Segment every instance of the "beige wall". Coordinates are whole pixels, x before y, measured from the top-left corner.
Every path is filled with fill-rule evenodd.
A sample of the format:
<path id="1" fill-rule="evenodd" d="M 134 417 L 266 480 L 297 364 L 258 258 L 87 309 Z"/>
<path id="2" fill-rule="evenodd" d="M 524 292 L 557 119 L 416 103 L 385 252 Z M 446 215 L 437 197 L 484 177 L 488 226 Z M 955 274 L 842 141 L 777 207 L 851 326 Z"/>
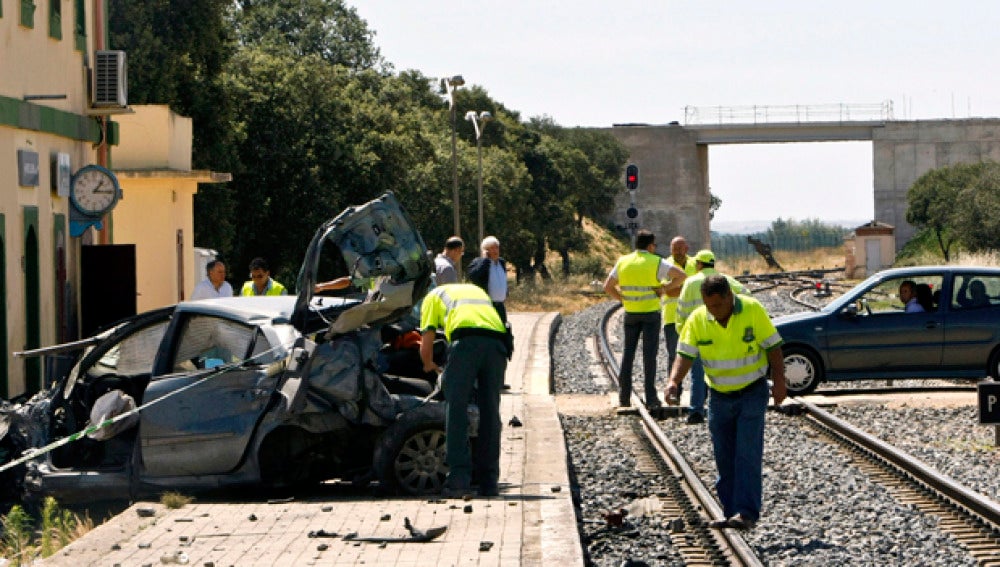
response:
<path id="1" fill-rule="evenodd" d="M 14 359 L 10 352 L 24 349 L 26 342 L 25 276 L 21 268 L 24 251 L 25 207 L 38 208 L 39 309 L 40 345 L 47 346 L 64 340 L 57 318 L 66 289 L 57 289 L 55 249 L 59 244 L 65 248 L 70 297 L 74 297 L 79 271 L 79 239 L 69 238 L 68 198 L 58 196 L 53 186 L 51 163 L 54 155 L 61 152 L 70 155 L 71 172 L 96 161 L 96 152 L 91 142 L 77 140 L 66 136 L 24 126 L 23 114 L 32 115 L 47 107 L 83 117 L 89 104 L 83 52 L 76 49 L 73 29 L 76 18 L 73 1 L 61 0 L 61 39 L 49 38 L 48 2 L 35 0 L 34 27 L 20 26 L 20 0 L 0 0 L 4 11 L 0 21 L 0 95 L 16 102 L 19 108 L 18 120 L 0 120 L 0 213 L 4 220 L 3 244 L 5 297 L 6 343 L 1 364 L 5 365 L 7 382 L 6 395 L 13 396 L 24 392 L 26 385 L 23 359 Z M 26 187 L 18 185 L 17 150 L 36 151 L 39 159 L 39 185 Z M 55 235 L 55 217 L 62 216 L 67 232 Z M 93 2 L 87 1 L 87 30 L 93 30 L 91 13 Z M 45 95 L 51 98 L 23 101 L 33 95 Z M 94 34 L 90 31 L 87 35 L 89 54 Z M 76 305 L 66 306 L 75 313 Z M 66 315 L 73 321 L 73 312 Z"/>

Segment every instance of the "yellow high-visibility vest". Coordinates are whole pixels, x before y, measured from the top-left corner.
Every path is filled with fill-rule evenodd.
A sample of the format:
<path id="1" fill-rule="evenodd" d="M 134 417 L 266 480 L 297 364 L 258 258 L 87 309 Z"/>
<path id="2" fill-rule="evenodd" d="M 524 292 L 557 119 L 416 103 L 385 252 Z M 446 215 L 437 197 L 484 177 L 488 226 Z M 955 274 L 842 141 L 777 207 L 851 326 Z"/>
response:
<path id="1" fill-rule="evenodd" d="M 620 258 L 616 264 L 616 271 L 625 311 L 631 313 L 645 313 L 658 311 L 660 307 L 660 299 L 656 292 L 660 285 L 658 278 L 659 266 L 663 258 L 644 250 L 638 250 Z"/>
<path id="2" fill-rule="evenodd" d="M 450 342 L 453 331 L 469 328 L 489 330 L 502 334 L 506 333 L 506 328 L 487 293 L 475 284 L 446 284 L 432 289 L 422 301 L 420 312 L 420 330 L 425 331 L 432 329 L 442 329 Z"/>
<path id="3" fill-rule="evenodd" d="M 734 310 L 724 328 L 708 313 L 704 305 L 697 308 L 683 326 L 678 345 L 678 355 L 691 359 L 700 357 L 704 365 L 706 383 L 715 390 L 721 392 L 731 392 L 740 390 L 766 375 L 768 363 L 766 353 L 782 344 L 782 339 L 770 319 L 764 307 L 756 300 L 750 297 L 735 295 Z"/>

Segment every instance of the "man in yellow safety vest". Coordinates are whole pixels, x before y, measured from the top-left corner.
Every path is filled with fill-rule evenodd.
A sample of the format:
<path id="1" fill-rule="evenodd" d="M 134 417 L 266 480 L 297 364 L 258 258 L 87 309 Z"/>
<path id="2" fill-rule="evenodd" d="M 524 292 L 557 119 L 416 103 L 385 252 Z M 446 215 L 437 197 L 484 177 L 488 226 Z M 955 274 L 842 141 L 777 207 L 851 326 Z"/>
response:
<path id="1" fill-rule="evenodd" d="M 703 361 L 707 384 L 710 389 L 708 424 L 718 473 L 716 490 L 726 518 L 710 522 L 710 527 L 721 528 L 752 529 L 760 517 L 762 498 L 762 464 L 765 418 L 769 392 L 767 376 L 773 381 L 769 394 L 777 405 L 786 397 L 785 373 L 781 346 L 782 340 L 764 308 L 756 299 L 736 294 L 725 276 L 715 274 L 704 279 L 700 286 L 703 305 L 695 309 L 683 326 L 679 340 L 678 354 L 665 394 L 668 403 L 675 403 L 681 382 L 696 357 Z"/>
<path id="2" fill-rule="evenodd" d="M 676 293 L 684 276 L 684 272 L 654 253 L 656 248 L 655 238 L 652 232 L 642 229 L 637 232 L 634 252 L 620 257 L 604 282 L 604 291 L 615 300 L 621 301 L 625 311 L 623 353 L 619 378 L 619 406 L 626 407 L 631 406 L 632 378 L 632 368 L 640 336 L 643 341 L 644 396 L 646 408 L 655 409 L 661 405 L 656 390 L 656 361 L 661 321 L 660 298 L 664 293 Z M 664 280 L 671 281 L 666 285 L 660 284 Z"/>

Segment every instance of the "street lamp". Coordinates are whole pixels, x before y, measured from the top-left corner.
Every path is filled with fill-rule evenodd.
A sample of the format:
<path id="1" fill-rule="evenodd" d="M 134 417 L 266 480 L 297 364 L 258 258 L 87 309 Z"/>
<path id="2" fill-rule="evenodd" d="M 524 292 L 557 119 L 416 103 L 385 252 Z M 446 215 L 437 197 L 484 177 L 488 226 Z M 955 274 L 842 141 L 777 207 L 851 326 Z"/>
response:
<path id="1" fill-rule="evenodd" d="M 455 76 L 442 78 L 441 83 L 448 97 L 450 114 L 451 128 L 452 161 L 453 179 L 454 235 L 460 236 L 460 217 L 458 175 L 457 168 L 456 116 L 455 99 L 455 90 L 466 83 L 461 75 L 453 75 Z"/>
<path id="2" fill-rule="evenodd" d="M 484 203 L 482 185 L 482 167 L 481 138 L 482 130 L 487 122 L 493 120 L 491 113 L 487 111 L 482 111 L 478 114 L 474 111 L 468 111 L 464 118 L 473 123 L 475 131 L 478 162 L 478 182 L 477 186 L 478 204 L 478 234 L 479 242 L 482 242 L 484 237 Z"/>

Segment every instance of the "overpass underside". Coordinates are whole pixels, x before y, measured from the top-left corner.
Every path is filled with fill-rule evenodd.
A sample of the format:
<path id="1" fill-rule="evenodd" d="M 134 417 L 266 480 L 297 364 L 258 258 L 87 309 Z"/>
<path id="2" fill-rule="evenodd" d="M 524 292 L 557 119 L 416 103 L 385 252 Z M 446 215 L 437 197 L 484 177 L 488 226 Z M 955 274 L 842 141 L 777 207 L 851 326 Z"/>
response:
<path id="1" fill-rule="evenodd" d="M 630 163 L 636 163 L 642 172 L 640 189 L 633 196 L 626 192 L 617 197 L 613 221 L 624 227 L 631 220 L 642 228 L 649 228 L 662 240 L 677 234 L 685 235 L 695 250 L 710 244 L 709 208 L 709 147 L 714 144 L 737 144 L 872 141 L 874 220 L 895 226 L 897 251 L 914 236 L 915 229 L 905 221 L 908 189 L 918 178 L 929 170 L 960 163 L 976 163 L 989 160 L 1000 161 L 1000 118 L 958 120 L 797 122 L 792 123 L 693 125 L 616 125 L 608 130 L 630 150 Z M 641 212 L 638 218 L 628 220 L 625 213 L 632 204 Z"/>

